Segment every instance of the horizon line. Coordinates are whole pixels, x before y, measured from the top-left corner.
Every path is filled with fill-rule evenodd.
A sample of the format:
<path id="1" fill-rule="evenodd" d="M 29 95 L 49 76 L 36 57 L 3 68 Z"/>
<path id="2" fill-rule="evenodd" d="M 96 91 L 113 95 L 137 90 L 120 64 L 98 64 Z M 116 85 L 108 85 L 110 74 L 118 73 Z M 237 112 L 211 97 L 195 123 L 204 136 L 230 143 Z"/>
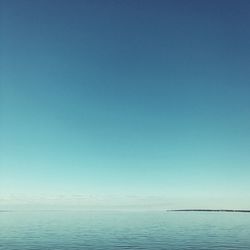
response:
<path id="1" fill-rule="evenodd" d="M 165 211 L 170 212 L 231 212 L 246 213 L 250 213 L 250 210 L 244 209 L 170 209 Z"/>

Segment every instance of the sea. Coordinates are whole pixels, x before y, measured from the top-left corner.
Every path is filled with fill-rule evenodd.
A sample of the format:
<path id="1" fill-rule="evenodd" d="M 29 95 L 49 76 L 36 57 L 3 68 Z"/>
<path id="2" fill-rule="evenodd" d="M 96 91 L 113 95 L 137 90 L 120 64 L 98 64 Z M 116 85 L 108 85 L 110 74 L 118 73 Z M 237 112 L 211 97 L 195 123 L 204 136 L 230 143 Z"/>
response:
<path id="1" fill-rule="evenodd" d="M 5 211 L 0 212 L 0 250 L 97 250 L 129 249 L 162 250 L 236 250 L 245 249 L 250 250 L 250 213 L 199 212 L 169 212 L 164 211 L 21 211 Z"/>

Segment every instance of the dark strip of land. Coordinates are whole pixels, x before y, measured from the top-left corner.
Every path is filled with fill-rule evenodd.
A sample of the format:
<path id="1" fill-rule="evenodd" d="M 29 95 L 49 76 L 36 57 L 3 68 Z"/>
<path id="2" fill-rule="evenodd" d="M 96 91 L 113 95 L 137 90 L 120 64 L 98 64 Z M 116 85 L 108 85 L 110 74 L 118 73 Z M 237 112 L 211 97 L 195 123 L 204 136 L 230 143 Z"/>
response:
<path id="1" fill-rule="evenodd" d="M 230 212 L 245 213 L 250 213 L 250 210 L 246 210 L 230 209 L 177 209 L 173 210 L 168 210 L 166 211 L 173 212 Z"/>

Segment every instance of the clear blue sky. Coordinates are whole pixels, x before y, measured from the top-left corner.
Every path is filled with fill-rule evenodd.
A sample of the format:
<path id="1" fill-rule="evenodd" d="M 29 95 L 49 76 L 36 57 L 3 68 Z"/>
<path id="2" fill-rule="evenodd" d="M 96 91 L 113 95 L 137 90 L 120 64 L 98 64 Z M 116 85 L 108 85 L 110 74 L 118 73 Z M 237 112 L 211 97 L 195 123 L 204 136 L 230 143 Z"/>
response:
<path id="1" fill-rule="evenodd" d="M 103 1 L 89 0 L 78 1 L 44 0 L 40 1 L 22 0 L 1 0 L 1 73 L 1 146 L 0 193 L 2 200 L 13 197 L 66 196 L 110 197 L 118 197 L 126 204 L 126 197 L 140 197 L 147 204 L 158 206 L 158 200 L 166 202 L 163 206 L 210 206 L 250 208 L 250 51 L 250 0 L 231 1 L 215 0 L 208 1 L 112 0 Z M 131 202 L 135 207 L 137 200 L 133 198 Z"/>

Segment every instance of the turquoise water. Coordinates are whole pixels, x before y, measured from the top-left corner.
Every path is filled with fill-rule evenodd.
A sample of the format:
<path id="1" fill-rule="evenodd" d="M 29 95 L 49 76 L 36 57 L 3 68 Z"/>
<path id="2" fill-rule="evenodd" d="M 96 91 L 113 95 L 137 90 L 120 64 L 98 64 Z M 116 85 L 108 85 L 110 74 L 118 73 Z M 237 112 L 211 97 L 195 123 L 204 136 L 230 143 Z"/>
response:
<path id="1" fill-rule="evenodd" d="M 223 249 L 228 250 L 250 249 L 250 214 L 230 213 L 181 212 L 119 212 L 115 212 L 57 211 L 45 211 L 41 212 L 0 212 L 0 250 L 64 250 L 83 249 L 92 250 L 133 249 L 158 250 L 156 249 L 177 250 L 199 250 Z"/>

